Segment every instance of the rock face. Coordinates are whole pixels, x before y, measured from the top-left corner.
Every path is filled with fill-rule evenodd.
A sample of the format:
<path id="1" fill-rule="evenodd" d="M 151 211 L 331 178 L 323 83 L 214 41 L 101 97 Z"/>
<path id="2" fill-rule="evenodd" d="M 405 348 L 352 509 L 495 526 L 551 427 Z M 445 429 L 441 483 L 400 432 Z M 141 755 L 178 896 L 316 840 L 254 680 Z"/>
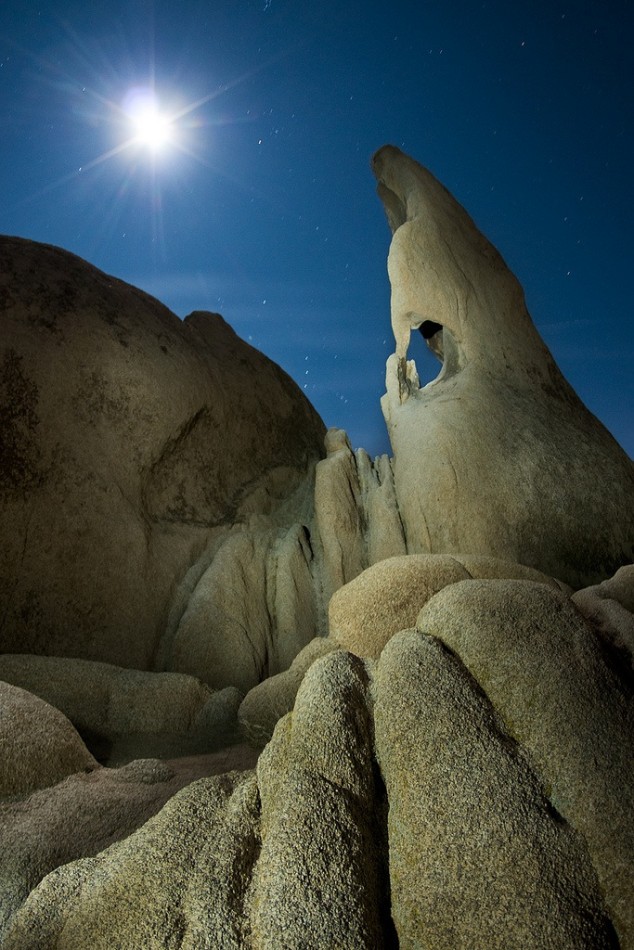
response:
<path id="1" fill-rule="evenodd" d="M 242 885 L 257 850 L 256 824 L 257 790 L 252 773 L 235 773 L 193 783 L 170 799 L 166 806 L 138 831 L 94 857 L 72 862 L 50 873 L 33 893 L 5 936 L 4 947 L 25 948 L 65 946 L 69 950 L 123 946 L 158 950 L 162 947 L 179 946 L 210 950 L 215 947 L 242 948 L 248 920 L 244 914 Z M 200 820 L 206 822 L 205 834 L 200 834 Z"/>
<path id="2" fill-rule="evenodd" d="M 599 584 L 576 592 L 572 599 L 579 610 L 603 635 L 610 643 L 620 651 L 625 662 L 634 668 L 634 565 L 629 565 L 622 568 L 611 578 Z"/>
<path id="3" fill-rule="evenodd" d="M 263 681 L 248 692 L 239 707 L 238 716 L 241 730 L 250 743 L 257 748 L 263 748 L 272 737 L 276 724 L 283 716 L 292 711 L 299 688 L 308 670 L 314 662 L 339 648 L 339 644 L 330 637 L 316 637 L 297 655 L 288 669 Z"/>
<path id="4" fill-rule="evenodd" d="M 621 933 L 634 942 L 634 912 L 631 896 L 634 891 L 634 757 L 631 750 L 634 733 L 634 706 L 630 678 L 618 675 L 607 661 L 598 638 L 567 597 L 544 585 L 518 581 L 468 581 L 452 585 L 433 597 L 418 615 L 417 628 L 439 638 L 455 652 L 489 697 L 514 739 L 526 749 L 555 809 L 583 834 L 614 921 Z"/>
<path id="5" fill-rule="evenodd" d="M 597 853 L 578 812 L 565 815 L 557 807 L 560 792 L 545 781 L 542 765 L 514 735 L 514 722 L 499 714 L 485 689 L 485 676 L 476 679 L 458 652 L 450 652 L 440 639 L 411 629 L 393 637 L 376 664 L 337 650 L 312 664 L 298 692 L 294 710 L 281 720 L 255 771 L 201 780 L 180 792 L 136 833 L 97 855 L 62 866 L 44 878 L 13 917 L 5 933 L 4 950 L 30 950 L 35 947 L 181 946 L 203 948 L 352 947 L 356 948 L 469 946 L 475 950 L 616 948 L 619 944 L 605 904 L 615 916 L 622 948 L 633 947 L 627 909 L 618 903 L 625 884 L 616 874 L 597 880 Z M 614 772 L 588 807 L 614 817 L 614 837 L 623 826 L 624 814 L 612 804 L 624 793 Z M 495 595 L 505 583 L 519 583 L 538 596 L 560 596 L 550 588 L 529 582 L 463 581 L 437 594 L 477 584 Z M 542 654 L 541 676 L 547 692 L 559 686 L 558 661 Z M 622 733 L 605 732 L 603 757 L 623 757 Z M 610 692 L 603 705 L 620 703 L 598 653 L 594 669 Z M 551 760 L 565 774 L 571 756 L 563 741 L 553 746 Z M 553 617 L 552 637 L 565 636 L 569 617 Z M 569 677 L 585 676 L 586 658 L 569 662 Z M 501 616 L 491 619 L 507 655 Z"/>
<path id="6" fill-rule="evenodd" d="M 0 799 L 8 796 L 21 795 L 58 783 L 67 776 L 83 770 L 88 771 L 98 767 L 98 763 L 88 751 L 77 732 L 68 719 L 59 711 L 25 690 L 0 681 Z"/>
<path id="7" fill-rule="evenodd" d="M 391 312 L 397 351 L 387 365 L 387 393 L 381 401 L 394 452 L 395 489 L 409 552 L 489 554 L 533 566 L 576 587 L 597 583 L 634 558 L 634 465 L 604 428 L 586 409 L 561 374 L 530 319 L 519 283 L 461 206 L 428 171 L 394 147 L 386 146 L 375 155 L 373 165 L 393 236 L 387 263 L 392 289 Z M 420 389 L 414 364 L 405 361 L 411 328 L 419 328 L 444 365 L 437 379 Z M 607 473 L 605 481 L 596 477 L 598 471 Z"/>
<path id="8" fill-rule="evenodd" d="M 375 720 L 377 752 L 389 800 L 388 826 L 392 912 L 401 945 L 434 948 L 458 947 L 551 948 L 609 947 L 615 945 L 603 913 L 596 878 L 583 838 L 558 817 L 546 798 L 542 784 L 519 747 L 510 740 L 506 729 L 461 662 L 436 640 L 405 631 L 393 639 L 382 654 L 377 675 Z"/>
<path id="9" fill-rule="evenodd" d="M 163 636 L 174 591 L 212 542 L 247 511 L 269 512 L 290 496 L 322 453 L 324 425 L 297 387 L 276 365 L 239 339 L 219 315 L 198 312 L 181 321 L 153 298 L 99 271 L 65 251 L 15 238 L 1 239 L 0 300 L 2 307 L 0 346 L 0 601 L 0 645 L 5 652 L 68 655 L 149 669 Z"/>
<path id="10" fill-rule="evenodd" d="M 341 647 L 363 657 L 378 659 L 389 639 L 398 631 L 412 627 L 425 603 L 438 591 L 461 580 L 477 577 L 530 579 L 540 581 L 559 589 L 555 581 L 530 568 L 492 558 L 463 555 L 408 555 L 386 559 L 369 568 L 334 594 L 329 603 L 329 619 L 330 637 Z"/>
<path id="11" fill-rule="evenodd" d="M 92 771 L 74 774 L 52 787 L 32 793 L 27 799 L 0 804 L 0 945 L 6 925 L 30 893 L 49 872 L 76 859 L 95 855 L 116 842 L 129 836 L 161 808 L 178 790 L 203 776 L 226 770 L 224 753 L 168 763 L 150 759 L 138 760 L 118 769 L 96 768 Z"/>
<path id="12" fill-rule="evenodd" d="M 338 429 L 328 430 L 322 459 L 323 425 L 280 369 L 242 343 L 216 314 L 194 314 L 182 323 L 155 301 L 60 251 L 8 238 L 1 247 L 0 300 L 6 311 L 0 354 L 0 650 L 0 849 L 0 941 L 4 950 L 112 948 L 408 948 L 494 950 L 634 950 L 633 695 L 634 566 L 615 568 L 634 555 L 633 465 L 570 391 L 530 322 L 518 283 L 465 213 L 425 169 L 388 147 L 374 161 L 394 237 L 389 261 L 396 354 L 388 362 L 388 393 L 382 402 L 396 457 L 371 460 Z M 421 390 L 406 351 L 410 330 L 418 325 L 445 364 L 438 380 Z M 219 753 L 161 762 L 146 756 L 205 752 L 230 739 L 237 713 L 242 731 L 263 753 L 233 745 Z M 123 768 L 100 768 L 81 739 L 99 742 L 128 762 Z"/>
<path id="13" fill-rule="evenodd" d="M 125 669 L 102 663 L 71 658 L 0 654 L 0 679 L 29 691 L 65 714 L 101 762 L 111 764 L 151 755 L 166 757 L 208 753 L 235 739 L 238 707 L 243 697 L 234 686 L 214 692 L 195 678 L 175 673 L 156 673 Z"/>

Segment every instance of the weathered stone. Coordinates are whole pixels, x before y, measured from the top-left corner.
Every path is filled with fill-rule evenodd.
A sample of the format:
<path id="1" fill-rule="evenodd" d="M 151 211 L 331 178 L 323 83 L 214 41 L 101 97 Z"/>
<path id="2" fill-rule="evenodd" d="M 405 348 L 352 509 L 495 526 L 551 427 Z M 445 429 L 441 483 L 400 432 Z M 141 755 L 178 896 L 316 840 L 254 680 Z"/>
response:
<path id="1" fill-rule="evenodd" d="M 314 662 L 340 647 L 332 638 L 318 637 L 311 640 L 295 658 L 288 669 L 283 672 L 268 678 L 248 692 L 239 707 L 238 716 L 241 729 L 247 740 L 257 748 L 263 748 L 271 738 L 277 722 L 293 708 L 298 690 L 305 675 Z"/>
<path id="2" fill-rule="evenodd" d="M 267 566 L 267 605 L 270 615 L 275 618 L 275 633 L 270 642 L 266 675 L 272 676 L 289 668 L 297 655 L 317 634 L 319 627 L 319 608 L 314 580 L 311 571 L 313 556 L 309 533 L 304 525 L 294 525 L 273 547 Z"/>
<path id="3" fill-rule="evenodd" d="M 236 336 L 219 315 L 197 312 L 182 321 L 154 299 L 59 249 L 15 238 L 1 238 L 0 292 L 4 303 L 0 352 L 0 442 L 3 458 L 0 474 L 0 599 L 3 604 L 0 645 L 4 651 L 76 656 L 148 669 L 167 620 L 171 596 L 189 568 L 225 524 L 239 521 L 254 493 L 272 509 L 290 496 L 322 453 L 324 426 L 300 390 L 281 369 Z"/>
<path id="4" fill-rule="evenodd" d="M 428 171 L 394 147 L 387 146 L 374 155 L 374 169 L 393 235 L 387 264 L 392 288 L 391 314 L 397 353 L 387 361 L 387 390 L 382 406 L 393 448 L 396 494 L 409 552 L 488 554 L 530 565 L 577 588 L 597 582 L 634 558 L 634 465 L 596 418 L 586 409 L 561 374 L 530 319 L 519 283 L 461 206 Z M 444 365 L 437 379 L 420 389 L 414 364 L 406 361 L 410 330 L 419 327 Z M 609 471 L 609 491 L 595 475 Z"/>
<path id="5" fill-rule="evenodd" d="M 268 646 L 272 640 L 271 621 L 266 602 L 266 577 L 267 559 L 272 541 L 271 532 L 239 527 L 231 533 L 196 586 L 177 629 L 166 661 L 168 668 L 199 677 L 214 688 L 229 682 L 245 692 L 263 679 L 267 672 Z"/>
<path id="6" fill-rule="evenodd" d="M 53 871 L 34 890 L 10 922 L 3 945 L 7 950 L 62 945 L 68 948 L 127 946 L 158 948 L 175 944 L 192 948 L 240 947 L 269 948 L 306 946 L 380 948 L 389 922 L 380 834 L 376 830 L 377 797 L 372 750 L 372 722 L 368 670 L 360 659 L 338 652 L 314 664 L 301 686 L 294 711 L 282 720 L 254 773 L 196 782 L 173 797 L 160 812 L 135 833 L 92 858 L 75 861 Z"/>
<path id="7" fill-rule="evenodd" d="M 398 631 L 412 627 L 421 608 L 431 596 L 447 585 L 470 576 L 458 561 L 451 556 L 433 555 L 411 555 L 387 559 L 369 568 L 334 594 L 329 605 L 329 636 L 343 648 L 363 657 L 378 658 L 387 641 Z"/>
<path id="8" fill-rule="evenodd" d="M 209 752 L 235 739 L 237 709 L 243 695 L 232 686 L 214 693 L 195 678 L 176 673 L 155 673 L 126 669 L 99 662 L 69 658 L 0 654 L 0 679 L 28 690 L 65 714 L 100 760 L 109 764 L 138 757 L 155 755 L 170 756 Z"/>
<path id="9" fill-rule="evenodd" d="M 388 558 L 406 554 L 406 546 L 394 488 L 394 479 L 390 460 L 387 455 L 377 457 L 373 464 L 364 449 L 359 449 L 356 453 L 357 468 L 364 515 L 366 550 L 365 566 L 370 566 Z"/>
<path id="10" fill-rule="evenodd" d="M 280 947 L 352 947 L 369 950 L 382 947 L 380 865 L 375 824 L 376 796 L 372 752 L 372 720 L 369 706 L 368 675 L 362 661 L 338 651 L 314 663 L 301 684 L 293 712 L 278 723 L 273 738 L 258 760 L 257 772 L 262 804 L 262 849 L 255 871 L 253 890 L 253 929 L 255 946 L 275 950 Z"/>
<path id="11" fill-rule="evenodd" d="M 113 947 L 141 947 L 153 950 L 173 946 L 202 950 L 215 950 L 220 947 L 238 950 L 247 944 L 249 918 L 245 912 L 246 888 L 258 848 L 257 822 L 258 810 L 257 786 L 253 772 L 228 774 L 195 782 L 172 797 L 163 809 L 133 834 L 97 855 L 67 864 L 50 873 L 33 892 L 9 924 L 3 950 L 31 950 L 35 947 L 64 947 L 68 950 L 109 950 Z"/>
<path id="12" fill-rule="evenodd" d="M 179 789 L 204 775 L 223 770 L 225 754 L 168 763 L 151 760 L 135 761 L 120 769 L 99 768 L 89 773 L 74 774 L 52 787 L 33 793 L 26 799 L 0 804 L 0 944 L 10 918 L 44 877 L 57 867 L 82 857 L 93 856 L 115 842 L 128 836 L 158 811 Z"/>
<path id="13" fill-rule="evenodd" d="M 329 619 L 330 637 L 342 647 L 360 656 L 377 658 L 388 641 L 397 631 L 412 628 L 423 605 L 436 593 L 448 585 L 475 576 L 512 578 L 539 581 L 559 590 L 559 583 L 531 568 L 490 557 L 463 555 L 426 555 L 422 554 L 389 558 L 369 568 L 334 594 L 329 605 Z"/>
<path id="14" fill-rule="evenodd" d="M 69 720 L 59 711 L 24 689 L 0 681 L 0 798 L 25 794 L 55 784 L 74 772 L 87 771 L 97 768 L 98 764 L 85 746 L 81 738 Z"/>
<path id="15" fill-rule="evenodd" d="M 627 656 L 630 666 L 634 666 L 634 564 L 623 567 L 611 578 L 599 584 L 577 591 L 572 598 L 574 604 L 599 633 L 621 654 Z"/>
<path id="16" fill-rule="evenodd" d="M 322 575 L 323 601 L 326 605 L 333 593 L 340 587 L 358 575 L 366 566 L 364 545 L 361 495 L 355 457 L 346 434 L 343 430 L 329 429 L 326 440 L 327 458 L 317 464 L 315 476 L 315 518 L 323 555 Z"/>
<path id="17" fill-rule="evenodd" d="M 437 641 L 408 630 L 394 637 L 382 653 L 375 679 L 375 717 L 377 754 L 389 799 L 388 823 L 392 909 L 400 946 L 433 948 L 466 947 L 487 950 L 535 947 L 576 950 L 618 946 L 602 903 L 598 882 L 583 839 L 554 812 L 520 748 L 509 738 L 504 726 L 461 663 Z"/>
<path id="18" fill-rule="evenodd" d="M 447 587 L 428 602 L 417 619 L 417 629 L 439 638 L 456 653 L 486 693 L 513 738 L 527 751 L 554 808 L 585 838 L 611 917 L 624 946 L 634 946 L 634 905 L 630 897 L 634 891 L 634 758 L 631 751 L 634 732 L 634 704 L 630 686 L 609 667 L 595 633 L 566 596 L 544 585 L 523 581 L 469 580 Z"/>

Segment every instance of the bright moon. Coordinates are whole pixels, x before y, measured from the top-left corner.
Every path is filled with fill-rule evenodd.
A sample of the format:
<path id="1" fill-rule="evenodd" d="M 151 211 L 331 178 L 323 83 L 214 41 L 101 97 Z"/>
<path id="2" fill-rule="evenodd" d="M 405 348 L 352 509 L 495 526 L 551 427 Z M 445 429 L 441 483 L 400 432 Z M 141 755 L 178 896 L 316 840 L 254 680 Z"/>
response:
<path id="1" fill-rule="evenodd" d="M 166 143 L 169 139 L 169 120 L 159 113 L 152 110 L 145 112 L 138 115 L 133 118 L 133 122 L 136 132 L 136 138 L 139 143 L 146 145 L 152 149 L 157 149 Z"/>
<path id="2" fill-rule="evenodd" d="M 135 142 L 148 148 L 153 151 L 157 151 L 171 140 L 173 126 L 170 118 L 161 113 L 158 102 L 153 92 L 147 89 L 133 89 L 128 94 L 124 102 L 124 109 L 131 123 Z"/>

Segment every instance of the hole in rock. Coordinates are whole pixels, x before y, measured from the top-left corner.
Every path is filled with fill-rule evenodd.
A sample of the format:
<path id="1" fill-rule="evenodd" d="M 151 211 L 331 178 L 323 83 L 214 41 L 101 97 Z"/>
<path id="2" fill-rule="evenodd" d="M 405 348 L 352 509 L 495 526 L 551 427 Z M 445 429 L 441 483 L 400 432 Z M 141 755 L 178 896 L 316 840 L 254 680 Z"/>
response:
<path id="1" fill-rule="evenodd" d="M 442 333 L 442 328 L 440 324 L 436 324 L 431 321 L 425 321 L 418 330 L 412 330 L 407 355 L 407 359 L 415 361 L 421 387 L 437 378 L 442 368 L 442 363 L 430 348 L 427 342 L 434 334 L 430 332 L 430 328 L 435 327 L 437 332 Z M 429 333 L 426 337 L 423 332 Z"/>

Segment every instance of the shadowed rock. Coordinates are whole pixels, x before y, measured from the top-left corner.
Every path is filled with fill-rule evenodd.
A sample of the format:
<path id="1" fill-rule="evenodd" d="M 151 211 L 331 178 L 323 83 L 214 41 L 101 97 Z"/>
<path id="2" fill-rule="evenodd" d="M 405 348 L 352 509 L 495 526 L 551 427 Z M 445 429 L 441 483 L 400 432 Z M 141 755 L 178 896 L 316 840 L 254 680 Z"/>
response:
<path id="1" fill-rule="evenodd" d="M 163 757 L 210 752 L 234 740 L 237 728 L 236 712 L 243 695 L 233 686 L 214 692 L 195 678 L 176 673 L 155 673 L 116 667 L 109 664 L 63 657 L 0 654 L 0 679 L 31 692 L 67 716 L 100 762 L 111 765 L 141 757 L 159 756 Z"/>
<path id="2" fill-rule="evenodd" d="M 397 634 L 386 647 L 377 666 L 375 718 L 377 754 L 386 785 L 390 805 L 388 817 L 392 911 L 401 946 L 444 950 L 449 947 L 496 948 L 568 948 L 574 950 L 619 946 L 605 914 L 595 874 L 584 839 L 558 817 L 545 798 L 541 785 L 520 748 L 510 741 L 498 716 L 459 661 L 431 638 L 410 631 Z"/>
<path id="3" fill-rule="evenodd" d="M 634 668 L 634 565 L 628 565 L 619 569 L 615 575 L 600 584 L 577 591 L 573 596 L 572 600 L 581 612 L 619 654 L 622 660 Z"/>
<path id="4" fill-rule="evenodd" d="M 295 948 L 466 947 L 482 950 L 516 948 L 605 948 L 618 946 L 599 888 L 591 844 L 554 809 L 532 761 L 459 658 L 433 638 L 410 630 L 393 637 L 376 664 L 337 650 L 312 665 L 299 689 L 294 710 L 280 721 L 254 772 L 196 782 L 170 800 L 163 810 L 130 837 L 95 856 L 58 867 L 35 888 L 8 925 L 5 950 L 32 950 L 33 946 L 69 948 L 127 946 Z M 465 581 L 444 590 L 477 583 L 496 591 L 499 581 Z M 553 753 L 563 761 L 567 754 L 561 745 Z"/>
<path id="5" fill-rule="evenodd" d="M 631 752 L 634 733 L 634 708 L 631 688 L 606 661 L 599 638 L 567 597 L 552 588 L 529 581 L 505 580 L 466 580 L 445 588 L 429 601 L 418 616 L 417 628 L 440 639 L 459 657 L 487 695 L 512 736 L 526 749 L 555 809 L 584 836 L 610 912 L 624 946 L 634 946 L 634 909 L 631 898 L 634 887 L 634 759 Z"/>
<path id="6" fill-rule="evenodd" d="M 181 788 L 202 777 L 236 768 L 247 768 L 254 764 L 255 754 L 245 746 L 235 746 L 225 752 L 163 762 L 151 759 L 137 760 L 120 769 L 96 768 L 91 772 L 74 774 L 56 785 L 34 793 L 25 799 L 0 804 L 0 945 L 9 920 L 29 894 L 49 872 L 76 859 L 92 856 L 131 834 L 161 808 Z"/>
<path id="7" fill-rule="evenodd" d="M 286 714 L 292 711 L 299 688 L 308 670 L 317 660 L 339 648 L 338 644 L 329 637 L 317 637 L 310 641 L 296 657 L 288 669 L 274 676 L 268 678 L 249 691 L 240 705 L 238 712 L 239 723 L 242 733 L 253 746 L 263 748 L 272 736 L 277 722 Z"/>
<path id="8" fill-rule="evenodd" d="M 23 795 L 57 783 L 67 776 L 83 770 L 89 771 L 99 766 L 86 747 L 71 722 L 57 709 L 22 688 L 0 681 L 0 798 Z"/>
<path id="9" fill-rule="evenodd" d="M 323 452 L 324 425 L 296 385 L 280 368 L 239 338 L 218 314 L 195 312 L 182 321 L 152 297 L 100 271 L 66 251 L 17 238 L 1 238 L 0 303 L 2 310 L 0 365 L 0 648 L 7 652 L 70 655 L 144 669 L 151 668 L 177 586 L 206 549 L 233 524 L 254 510 L 266 515 L 288 499 Z"/>
<path id="10" fill-rule="evenodd" d="M 596 582 L 634 559 L 634 468 L 631 461 L 565 381 L 531 321 L 519 283 L 461 206 L 429 172 L 396 148 L 388 145 L 374 155 L 373 166 L 393 236 L 387 264 L 392 287 L 391 316 L 397 351 L 387 364 L 387 390 L 382 406 L 394 452 L 395 487 L 409 552 L 489 554 L 533 566 L 578 588 Z M 443 365 L 438 378 L 421 389 L 414 364 L 406 360 L 410 331 L 418 326 Z"/>

